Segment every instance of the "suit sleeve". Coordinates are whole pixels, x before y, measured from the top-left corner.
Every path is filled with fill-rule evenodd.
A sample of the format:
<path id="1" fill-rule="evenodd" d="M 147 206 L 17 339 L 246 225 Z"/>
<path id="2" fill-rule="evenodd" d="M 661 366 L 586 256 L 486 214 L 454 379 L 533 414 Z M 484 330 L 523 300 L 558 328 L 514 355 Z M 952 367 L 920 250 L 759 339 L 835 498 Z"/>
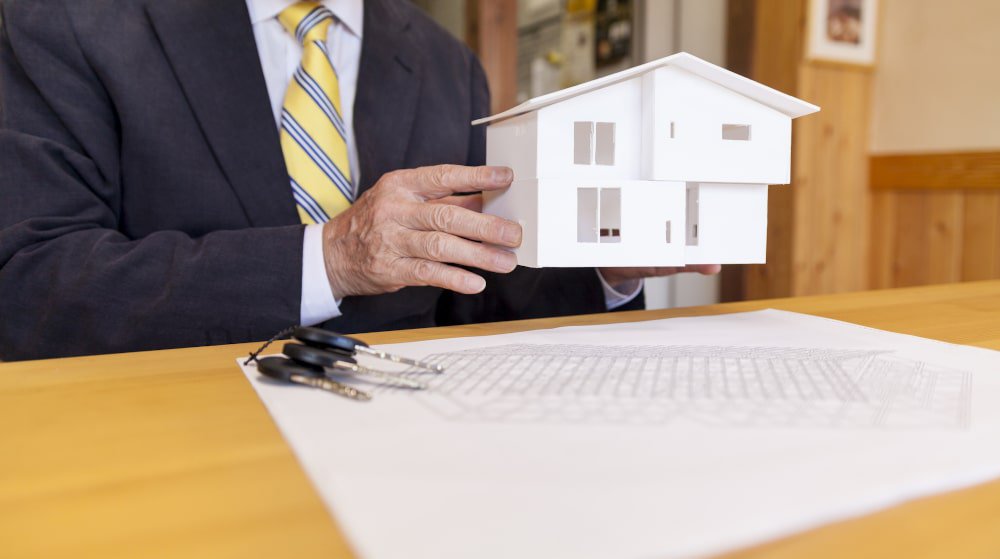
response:
<path id="1" fill-rule="evenodd" d="M 548 268 L 538 269 L 519 267 L 509 274 L 482 273 L 488 282 L 483 294 L 468 296 L 446 292 L 439 306 L 438 323 L 443 325 L 476 322 L 485 322 L 606 312 L 604 291 L 593 268 Z M 490 95 L 485 74 L 478 60 L 470 53 L 470 82 L 472 119 L 488 116 L 490 109 Z M 470 129 L 468 165 L 485 165 L 486 143 L 486 126 L 477 126 Z M 643 308 L 642 293 L 625 306 L 629 309 Z"/>
<path id="2" fill-rule="evenodd" d="M 75 39 L 71 20 L 48 2 L 28 1 L 0 3 L 0 176 L 0 358 L 7 360 L 127 351 L 262 339 L 298 320 L 303 233 L 301 226 L 212 232 L 197 239 L 177 231 L 162 231 L 134 240 L 120 231 L 123 190 L 119 169 L 120 136 L 114 105 Z"/>

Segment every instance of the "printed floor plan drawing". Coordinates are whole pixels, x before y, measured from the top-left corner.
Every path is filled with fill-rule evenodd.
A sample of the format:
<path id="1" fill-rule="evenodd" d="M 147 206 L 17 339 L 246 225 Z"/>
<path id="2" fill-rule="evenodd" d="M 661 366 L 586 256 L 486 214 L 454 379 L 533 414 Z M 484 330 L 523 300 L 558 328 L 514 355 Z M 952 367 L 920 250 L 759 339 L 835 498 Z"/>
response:
<path id="1" fill-rule="evenodd" d="M 999 479 L 1000 460 L 1000 352 L 911 336 L 809 315 L 766 309 L 761 311 L 467 336 L 376 346 L 383 350 L 444 366 L 440 374 L 377 363 L 429 384 L 424 391 L 353 381 L 376 393 L 370 402 L 358 403 L 310 388 L 268 381 L 251 365 L 242 370 L 267 407 L 358 556 L 421 559 L 505 559 L 509 557 L 572 557 L 576 559 L 710 557 L 881 510 L 907 501 Z"/>
<path id="2" fill-rule="evenodd" d="M 447 373 L 431 381 L 431 389 L 419 399 L 450 420 L 481 422 L 655 423 L 687 421 L 736 427 L 907 428 L 963 429 L 968 427 L 971 387 L 971 374 L 892 356 L 892 352 L 770 347 L 677 346 L 614 346 L 515 344 L 431 355 L 426 359 L 444 366 Z"/>

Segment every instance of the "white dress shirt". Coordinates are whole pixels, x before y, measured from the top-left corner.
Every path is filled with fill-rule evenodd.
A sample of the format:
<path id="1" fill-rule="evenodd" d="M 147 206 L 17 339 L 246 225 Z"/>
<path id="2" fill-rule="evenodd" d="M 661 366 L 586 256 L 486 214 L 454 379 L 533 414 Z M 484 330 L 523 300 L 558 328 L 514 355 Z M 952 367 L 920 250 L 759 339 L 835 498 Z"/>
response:
<path id="1" fill-rule="evenodd" d="M 342 113 L 347 134 L 346 140 L 352 181 L 356 190 L 359 183 L 360 170 L 353 126 L 353 110 L 361 52 L 363 21 L 363 0 L 327 0 L 320 2 L 334 14 L 335 20 L 328 30 L 327 45 L 337 71 Z M 298 0 L 246 0 L 263 72 L 276 124 L 280 128 L 280 117 L 287 87 L 301 62 L 302 48 L 293 35 L 287 32 L 277 18 L 281 11 Z M 300 325 L 313 325 L 341 315 L 339 301 L 335 300 L 326 274 L 322 246 L 322 225 L 310 225 L 305 228 L 303 245 L 302 294 L 300 309 Z"/>
<path id="2" fill-rule="evenodd" d="M 334 14 L 335 20 L 328 30 L 327 45 L 338 76 L 342 111 L 347 133 L 346 141 L 353 185 L 357 188 L 360 170 L 353 126 L 353 111 L 362 46 L 363 14 L 363 0 L 323 0 L 322 4 Z M 293 35 L 288 33 L 277 19 L 280 12 L 298 0 L 246 0 L 261 64 L 276 124 L 280 128 L 280 117 L 286 89 L 301 61 L 302 48 Z M 313 325 L 341 315 L 338 302 L 334 297 L 326 274 L 322 246 L 322 225 L 310 225 L 305 228 L 303 244 L 302 293 L 300 312 L 300 325 Z M 613 309 L 633 300 L 641 290 L 642 284 L 639 280 L 627 295 L 613 289 L 598 273 L 604 291 L 607 308 Z"/>

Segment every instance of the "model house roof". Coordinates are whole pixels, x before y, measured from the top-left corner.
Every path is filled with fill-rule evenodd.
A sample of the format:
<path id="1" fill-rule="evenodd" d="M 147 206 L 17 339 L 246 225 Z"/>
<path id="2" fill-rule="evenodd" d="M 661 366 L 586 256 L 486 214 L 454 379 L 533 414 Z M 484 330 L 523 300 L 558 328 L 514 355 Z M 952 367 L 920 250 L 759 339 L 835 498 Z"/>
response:
<path id="1" fill-rule="evenodd" d="M 799 117 L 819 111 L 818 107 L 715 65 L 685 52 L 681 52 L 597 79 L 531 99 L 515 107 L 492 116 L 473 121 L 473 125 L 493 122 L 521 115 L 585 93 L 635 77 L 660 67 L 673 66 L 687 71 L 776 110 L 792 118 Z"/>

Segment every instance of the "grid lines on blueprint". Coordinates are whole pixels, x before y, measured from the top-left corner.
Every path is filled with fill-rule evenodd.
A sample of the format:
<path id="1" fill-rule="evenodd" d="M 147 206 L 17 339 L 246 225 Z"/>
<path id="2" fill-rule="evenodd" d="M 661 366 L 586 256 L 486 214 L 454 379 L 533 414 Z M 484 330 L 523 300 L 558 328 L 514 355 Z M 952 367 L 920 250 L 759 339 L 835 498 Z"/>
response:
<path id="1" fill-rule="evenodd" d="M 415 397 L 449 420 L 480 422 L 525 422 L 662 424 L 677 421 L 693 422 L 710 426 L 963 429 L 968 428 L 971 394 L 971 373 L 895 357 L 885 351 L 803 348 L 716 346 L 621 346 L 514 344 L 437 354 L 425 358 L 445 367 L 445 373 L 430 380 L 431 390 Z"/>

